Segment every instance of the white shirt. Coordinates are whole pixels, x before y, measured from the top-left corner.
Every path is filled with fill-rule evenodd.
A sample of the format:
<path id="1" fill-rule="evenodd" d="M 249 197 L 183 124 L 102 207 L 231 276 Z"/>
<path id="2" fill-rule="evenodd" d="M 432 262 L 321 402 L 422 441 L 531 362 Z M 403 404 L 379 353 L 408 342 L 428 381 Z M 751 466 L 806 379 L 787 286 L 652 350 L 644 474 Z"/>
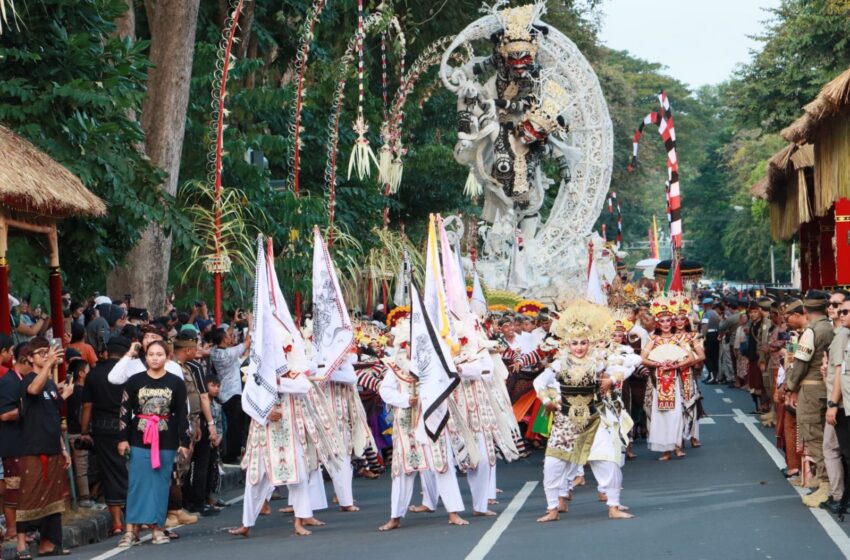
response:
<path id="1" fill-rule="evenodd" d="M 220 402 L 225 403 L 235 396 L 242 394 L 241 366 L 242 359 L 241 358 L 245 351 L 245 345 L 242 343 L 229 348 L 213 348 L 210 356 L 213 367 L 221 382 L 220 395 Z"/>
<path id="2" fill-rule="evenodd" d="M 126 383 L 132 375 L 147 372 L 147 366 L 138 358 L 131 358 L 124 356 L 113 366 L 108 375 L 108 379 L 110 383 L 120 385 Z M 181 366 L 174 361 L 168 360 L 165 365 L 166 372 L 176 375 L 182 380 L 184 377 Z"/>
<path id="3" fill-rule="evenodd" d="M 647 331 L 639 324 L 635 324 L 628 333 L 630 334 L 635 333 L 641 340 L 641 348 L 646 348 L 649 342 L 649 335 Z"/>

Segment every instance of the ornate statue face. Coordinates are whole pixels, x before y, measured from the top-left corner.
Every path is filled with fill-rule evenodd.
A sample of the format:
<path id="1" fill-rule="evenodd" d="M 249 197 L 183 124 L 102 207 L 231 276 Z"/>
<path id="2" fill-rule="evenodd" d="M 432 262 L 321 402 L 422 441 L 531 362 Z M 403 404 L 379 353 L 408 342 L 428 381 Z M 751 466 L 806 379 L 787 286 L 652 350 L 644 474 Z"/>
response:
<path id="1" fill-rule="evenodd" d="M 522 143 L 526 145 L 529 145 L 539 141 L 542 142 L 546 140 L 547 134 L 542 128 L 529 120 L 524 120 L 521 125 L 519 131 L 519 138 Z"/>
<path id="2" fill-rule="evenodd" d="M 524 78 L 528 76 L 536 62 L 535 58 L 529 51 L 521 51 L 517 52 L 511 52 L 504 58 L 512 78 Z"/>

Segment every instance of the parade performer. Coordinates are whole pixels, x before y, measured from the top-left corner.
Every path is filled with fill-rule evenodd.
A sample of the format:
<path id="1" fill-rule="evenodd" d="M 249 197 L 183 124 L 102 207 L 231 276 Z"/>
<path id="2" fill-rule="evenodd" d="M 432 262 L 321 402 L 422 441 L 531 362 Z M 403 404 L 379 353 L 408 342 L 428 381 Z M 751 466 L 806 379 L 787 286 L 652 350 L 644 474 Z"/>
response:
<path id="1" fill-rule="evenodd" d="M 416 474 L 422 474 L 422 486 L 435 485 L 437 487 L 425 492 L 426 497 L 437 495 L 442 498 L 444 507 L 448 513 L 448 523 L 455 525 L 469 524 L 457 514 L 464 509 L 455 474 L 453 456 L 444 433 L 435 443 L 425 435 L 416 376 L 411 374 L 410 325 L 408 319 L 402 319 L 392 331 L 395 351 L 392 357 L 385 357 L 381 360 L 388 370 L 378 390 L 385 403 L 393 408 L 393 439 L 391 509 L 390 520 L 378 529 L 387 531 L 399 528 L 411 502 Z M 422 505 L 430 511 L 436 510 L 436 501 Z M 431 468 L 437 476 L 426 476 Z"/>
<path id="2" fill-rule="evenodd" d="M 627 335 L 629 324 L 626 319 L 615 319 L 611 340 L 611 346 L 607 361 L 607 370 L 611 372 L 614 383 L 611 390 L 606 396 L 606 403 L 614 412 L 618 418 L 621 431 L 625 434 L 624 439 L 627 443 L 625 452 L 626 458 L 634 458 L 631 436 L 635 423 L 631 415 L 631 409 L 626 403 L 626 396 L 631 397 L 631 388 L 628 383 L 634 373 L 641 367 L 642 359 L 628 343 Z"/>
<path id="3" fill-rule="evenodd" d="M 306 526 L 323 524 L 313 518 L 313 502 L 311 498 L 310 481 L 323 463 L 331 474 L 338 472 L 343 456 L 341 442 L 330 413 L 308 378 L 310 364 L 304 351 L 304 342 L 292 319 L 280 288 L 271 258 L 272 252 L 271 243 L 266 250 L 261 238 L 258 242 L 258 253 L 255 280 L 255 316 L 253 340 L 242 403 L 243 409 L 252 419 L 241 467 L 246 471 L 242 526 L 231 530 L 231 534 L 247 537 L 257 518 L 276 486 L 287 485 L 295 516 L 295 534 L 302 536 L 311 535 Z"/>
<path id="4" fill-rule="evenodd" d="M 352 486 L 353 471 L 352 461 L 365 456 L 366 450 L 376 447 L 357 388 L 358 379 L 354 368 L 357 358 L 353 327 L 342 294 L 336 272 L 318 228 L 314 228 L 313 279 L 313 318 L 311 338 L 312 344 L 312 380 L 328 402 L 340 432 L 346 458 L 332 480 L 340 511 L 356 512 L 360 509 L 354 505 Z M 323 486 L 317 489 L 324 495 Z"/>
<path id="5" fill-rule="evenodd" d="M 669 461 L 673 450 L 678 458 L 686 455 L 681 449 L 684 430 L 681 370 L 692 365 L 693 361 L 674 332 L 674 310 L 667 299 L 660 299 L 652 302 L 650 309 L 655 318 L 657 326 L 655 333 L 651 334 L 649 343 L 642 353 L 643 364 L 651 368 L 650 379 L 652 383 L 652 390 L 647 394 L 651 400 L 648 443 L 650 450 L 663 453 L 658 460 Z"/>
<path id="6" fill-rule="evenodd" d="M 692 447 L 696 448 L 701 446 L 699 438 L 699 419 L 703 416 L 700 403 L 702 399 L 698 381 L 705 357 L 702 341 L 697 333 L 692 331 L 689 314 L 690 310 L 690 303 L 686 298 L 676 303 L 676 313 L 674 319 L 675 332 L 681 343 L 688 351 L 693 362 L 691 366 L 681 368 L 681 377 L 683 426 L 683 441 L 690 441 Z"/>
<path id="7" fill-rule="evenodd" d="M 556 521 L 560 518 L 559 513 L 567 510 L 567 497 L 563 495 L 564 479 L 571 477 L 580 466 L 588 462 L 606 498 L 609 519 L 624 519 L 633 517 L 620 502 L 622 483 L 622 445 L 616 446 L 610 430 L 619 431 L 617 418 L 602 402 L 601 395 L 610 389 L 613 380 L 607 376 L 599 376 L 605 369 L 605 355 L 598 350 L 591 352 L 591 348 L 609 335 L 613 318 L 608 308 L 586 302 L 573 302 L 568 304 L 552 328 L 563 343 L 556 359 L 533 383 L 547 410 L 555 413 L 544 464 L 544 487 L 547 503 L 547 513 L 538 522 Z"/>

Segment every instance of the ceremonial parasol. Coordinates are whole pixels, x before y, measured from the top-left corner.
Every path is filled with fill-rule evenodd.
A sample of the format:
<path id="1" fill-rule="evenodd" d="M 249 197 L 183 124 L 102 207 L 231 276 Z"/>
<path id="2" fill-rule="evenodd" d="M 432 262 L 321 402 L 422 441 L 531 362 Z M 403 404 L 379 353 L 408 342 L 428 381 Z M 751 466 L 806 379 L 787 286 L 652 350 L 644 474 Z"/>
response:
<path id="1" fill-rule="evenodd" d="M 695 261 L 682 259 L 680 263 L 680 271 L 682 279 L 695 281 L 702 277 L 705 271 L 701 264 Z M 654 269 L 654 275 L 657 281 L 664 281 L 670 272 L 672 261 L 669 259 L 659 262 Z"/>

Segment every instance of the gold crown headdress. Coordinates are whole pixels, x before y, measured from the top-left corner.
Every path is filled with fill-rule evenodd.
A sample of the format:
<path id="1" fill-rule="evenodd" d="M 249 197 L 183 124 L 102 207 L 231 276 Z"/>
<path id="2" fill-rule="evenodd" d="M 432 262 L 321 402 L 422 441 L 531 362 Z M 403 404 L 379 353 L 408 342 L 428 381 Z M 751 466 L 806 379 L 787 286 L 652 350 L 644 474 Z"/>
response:
<path id="1" fill-rule="evenodd" d="M 677 315 L 683 299 L 682 295 L 659 295 L 650 303 L 650 311 L 656 318 L 667 315 Z"/>
<path id="2" fill-rule="evenodd" d="M 545 3 L 539 1 L 532 4 L 494 11 L 502 26 L 503 32 L 498 48 L 499 53 L 503 56 L 513 53 L 527 52 L 533 56 L 538 52 L 538 37 L 541 32 L 534 28 L 534 23 L 546 12 Z"/>
<path id="3" fill-rule="evenodd" d="M 581 300 L 576 300 L 566 303 L 559 317 L 552 325 L 552 332 L 561 339 L 562 344 L 567 344 L 572 340 L 586 339 L 592 342 L 603 340 L 609 337 L 614 318 L 608 307 Z"/>
<path id="4" fill-rule="evenodd" d="M 532 101 L 531 105 L 524 115 L 526 119 L 548 134 L 558 131 L 566 131 L 567 125 L 563 117 L 570 105 L 570 96 L 567 87 L 558 81 L 555 74 L 550 74 L 541 78 L 539 85 L 539 93 L 538 98 Z"/>

